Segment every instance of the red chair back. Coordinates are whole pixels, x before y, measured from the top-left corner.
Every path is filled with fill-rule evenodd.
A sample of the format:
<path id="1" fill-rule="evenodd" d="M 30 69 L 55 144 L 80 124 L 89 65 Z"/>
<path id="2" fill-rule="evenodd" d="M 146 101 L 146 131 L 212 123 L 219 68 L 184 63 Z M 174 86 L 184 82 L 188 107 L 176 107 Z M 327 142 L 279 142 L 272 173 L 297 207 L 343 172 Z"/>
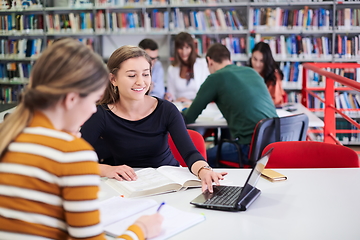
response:
<path id="1" fill-rule="evenodd" d="M 207 159 L 205 142 L 203 136 L 199 133 L 193 130 L 188 129 L 187 132 L 188 130 L 189 135 L 198 151 L 203 156 L 206 161 Z M 186 167 L 187 167 L 187 165 L 183 159 L 181 155 L 175 145 L 170 135 L 169 135 L 168 139 L 168 143 L 171 151 L 176 160 L 180 163 L 181 166 Z"/>
<path id="2" fill-rule="evenodd" d="M 263 151 L 262 154 L 266 153 L 270 148 L 274 148 L 266 167 L 267 168 L 355 168 L 360 167 L 359 157 L 356 152 L 349 148 L 344 146 L 321 142 L 307 141 L 292 141 L 288 142 L 277 142 L 269 144 Z"/>

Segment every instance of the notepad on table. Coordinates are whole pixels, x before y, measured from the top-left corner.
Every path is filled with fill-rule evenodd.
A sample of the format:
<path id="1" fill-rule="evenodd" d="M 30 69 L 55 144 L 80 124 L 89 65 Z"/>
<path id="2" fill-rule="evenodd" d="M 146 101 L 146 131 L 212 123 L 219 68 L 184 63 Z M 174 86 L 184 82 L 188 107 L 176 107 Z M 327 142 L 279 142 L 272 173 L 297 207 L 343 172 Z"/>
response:
<path id="1" fill-rule="evenodd" d="M 120 235 L 141 216 L 146 215 L 150 215 L 156 213 L 159 203 L 152 199 L 130 199 L 118 197 L 113 197 L 101 202 L 100 206 L 101 220 L 104 226 L 105 233 L 111 236 L 115 237 Z M 164 218 L 162 225 L 162 230 L 159 236 L 151 239 L 155 240 L 166 239 L 192 226 L 205 220 L 204 216 L 200 214 L 186 212 L 173 207 L 167 204 L 165 204 L 161 209 L 160 213 Z"/>

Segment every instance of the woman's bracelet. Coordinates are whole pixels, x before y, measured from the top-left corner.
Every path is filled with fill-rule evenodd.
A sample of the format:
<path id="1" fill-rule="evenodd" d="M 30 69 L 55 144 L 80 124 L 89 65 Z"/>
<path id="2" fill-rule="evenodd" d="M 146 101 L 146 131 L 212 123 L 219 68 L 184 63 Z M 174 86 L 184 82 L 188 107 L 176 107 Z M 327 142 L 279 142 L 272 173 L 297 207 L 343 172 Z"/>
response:
<path id="1" fill-rule="evenodd" d="M 200 181 L 201 179 L 199 175 L 202 169 L 203 170 L 204 169 L 212 171 L 212 169 L 209 165 L 205 165 L 201 167 L 200 167 L 197 173 L 197 177 L 198 177 Z"/>

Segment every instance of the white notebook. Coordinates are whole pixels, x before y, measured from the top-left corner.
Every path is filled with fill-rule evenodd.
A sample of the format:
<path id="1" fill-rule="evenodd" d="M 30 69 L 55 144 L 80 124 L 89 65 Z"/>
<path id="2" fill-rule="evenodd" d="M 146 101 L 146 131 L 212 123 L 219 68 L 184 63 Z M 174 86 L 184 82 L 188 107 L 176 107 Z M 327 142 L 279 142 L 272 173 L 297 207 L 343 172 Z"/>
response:
<path id="1" fill-rule="evenodd" d="M 120 235 L 142 215 L 150 215 L 156 213 L 159 203 L 152 199 L 130 199 L 118 197 L 113 197 L 102 202 L 100 207 L 101 215 L 101 220 L 104 226 L 105 233 L 111 236 L 115 237 Z M 161 208 L 160 213 L 164 218 L 162 225 L 162 230 L 159 236 L 151 239 L 157 240 L 166 239 L 192 226 L 205 220 L 204 216 L 200 214 L 186 212 L 173 207 L 167 204 L 166 204 Z"/>

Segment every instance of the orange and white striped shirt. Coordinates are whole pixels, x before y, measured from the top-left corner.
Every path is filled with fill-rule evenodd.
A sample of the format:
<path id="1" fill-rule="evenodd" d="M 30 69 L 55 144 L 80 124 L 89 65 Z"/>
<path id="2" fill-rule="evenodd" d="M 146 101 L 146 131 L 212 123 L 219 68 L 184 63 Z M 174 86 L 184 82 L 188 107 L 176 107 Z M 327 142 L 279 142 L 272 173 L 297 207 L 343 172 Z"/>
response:
<path id="1" fill-rule="evenodd" d="M 56 130 L 47 117 L 37 111 L 29 126 L 8 146 L 8 150 L 3 156 L 0 163 L 0 239 L 89 239 L 93 240 L 105 239 L 100 221 L 98 194 L 100 181 L 97 155 L 89 144 L 82 139 L 65 132 Z M 144 235 L 139 226 L 133 225 L 119 238 L 126 239 L 144 239 Z"/>

